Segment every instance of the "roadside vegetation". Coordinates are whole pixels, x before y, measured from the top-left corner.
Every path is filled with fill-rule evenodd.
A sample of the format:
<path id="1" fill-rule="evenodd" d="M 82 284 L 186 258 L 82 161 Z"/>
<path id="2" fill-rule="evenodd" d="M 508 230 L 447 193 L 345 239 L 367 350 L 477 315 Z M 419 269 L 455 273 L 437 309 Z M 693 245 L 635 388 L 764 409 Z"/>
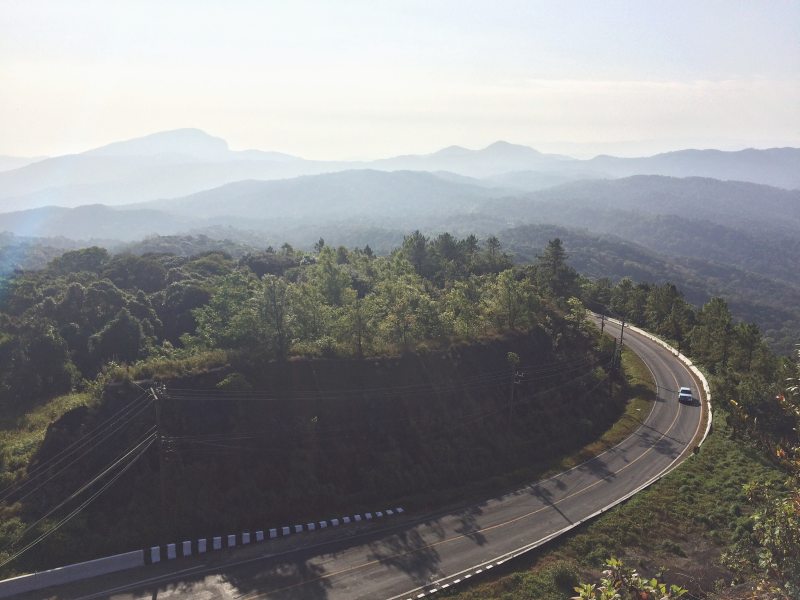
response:
<path id="1" fill-rule="evenodd" d="M 44 439 L 48 426 L 67 412 L 81 406 L 87 406 L 96 399 L 90 393 L 74 393 L 57 397 L 29 412 L 19 415 L 7 414 L 0 424 L 0 489 L 4 489 L 15 481 L 24 478 L 27 466 Z"/>

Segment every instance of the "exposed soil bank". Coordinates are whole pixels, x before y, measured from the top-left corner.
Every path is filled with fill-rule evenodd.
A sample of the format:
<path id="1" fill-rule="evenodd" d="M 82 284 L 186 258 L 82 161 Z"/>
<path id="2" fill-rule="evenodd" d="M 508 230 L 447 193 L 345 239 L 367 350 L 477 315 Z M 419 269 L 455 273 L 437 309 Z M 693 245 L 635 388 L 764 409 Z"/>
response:
<path id="1" fill-rule="evenodd" d="M 611 399 L 604 369 L 609 357 L 596 348 L 594 339 L 576 334 L 560 341 L 558 351 L 545 331 L 539 329 L 447 350 L 377 359 L 306 359 L 222 369 L 165 383 L 160 423 L 165 436 L 167 528 L 162 525 L 157 446 L 86 512 L 77 527 L 65 529 L 65 539 L 44 544 L 36 565 L 84 559 L 83 552 L 66 551 L 66 538 L 79 535 L 85 542 L 87 556 L 206 534 L 266 527 L 367 509 L 413 497 L 451 498 L 465 483 L 497 477 L 532 464 L 544 465 L 595 438 L 622 414 L 624 399 Z M 44 460 L 133 401 L 142 391 L 132 384 L 109 387 L 99 408 L 74 410 L 52 425 L 37 460 Z M 154 425 L 155 411 L 151 405 L 125 430 L 67 472 L 58 495 L 88 479 Z M 33 514 L 56 499 L 47 494 L 25 508 Z M 513 378 L 506 353 L 518 353 L 520 375 Z"/>

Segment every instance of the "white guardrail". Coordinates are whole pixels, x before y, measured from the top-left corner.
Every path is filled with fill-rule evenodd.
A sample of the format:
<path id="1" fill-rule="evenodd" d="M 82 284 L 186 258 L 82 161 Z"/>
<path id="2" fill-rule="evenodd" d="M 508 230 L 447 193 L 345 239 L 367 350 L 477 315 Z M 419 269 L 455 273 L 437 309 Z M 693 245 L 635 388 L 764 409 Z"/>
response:
<path id="1" fill-rule="evenodd" d="M 676 467 L 679 460 L 683 457 L 683 452 L 660 473 L 628 493 L 602 508 L 587 516 L 541 539 L 490 560 L 448 576 L 432 583 L 393 597 L 387 600 L 412 600 L 427 596 L 465 582 L 474 576 L 484 574 L 491 569 L 537 548 L 589 521 L 630 498 L 658 481 Z M 696 368 L 690 359 L 659 338 L 637 327 L 626 324 L 629 329 L 664 347 L 685 364 L 701 383 L 706 401 L 708 419 L 704 433 L 697 445 L 698 449 L 710 433 L 712 420 L 710 387 L 705 377 L 700 370 Z M 621 325 L 619 320 L 607 318 L 608 321 Z"/>
<path id="2" fill-rule="evenodd" d="M 711 395 L 710 387 L 703 373 L 695 366 L 691 360 L 669 344 L 657 337 L 635 326 L 626 324 L 629 329 L 658 344 L 666 349 L 687 366 L 687 367 L 701 383 L 706 401 L 708 419 L 704 433 L 697 446 L 699 448 L 709 435 L 712 424 L 712 418 Z M 620 320 L 608 318 L 608 321 L 621 325 Z"/>

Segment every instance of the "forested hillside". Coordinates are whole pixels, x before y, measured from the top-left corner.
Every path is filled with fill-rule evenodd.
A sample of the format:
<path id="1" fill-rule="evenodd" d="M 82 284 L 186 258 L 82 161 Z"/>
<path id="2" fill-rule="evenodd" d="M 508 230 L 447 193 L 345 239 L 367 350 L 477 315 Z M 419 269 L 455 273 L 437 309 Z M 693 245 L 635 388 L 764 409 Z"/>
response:
<path id="1" fill-rule="evenodd" d="M 514 269 L 497 239 L 457 238 L 446 233 L 431 239 L 415 232 L 389 257 L 377 257 L 370 249 L 331 248 L 319 239 L 314 253 L 295 252 L 290 246 L 242 255 L 238 260 L 218 251 L 187 257 L 173 254 L 111 255 L 99 247 L 67 252 L 41 271 L 17 274 L 3 285 L 0 378 L 3 400 L 2 488 L 8 518 L 2 533 L 7 558 L 55 525 L 52 507 L 132 447 L 141 455 L 122 482 L 16 564 L 32 568 L 78 559 L 73 539 L 81 537 L 81 558 L 147 544 L 172 536 L 274 524 L 285 518 L 316 518 L 322 510 L 349 510 L 389 502 L 433 503 L 448 498 L 461 486 L 493 479 L 495 486 L 546 467 L 561 454 L 580 447 L 610 426 L 623 408 L 620 394 L 610 395 L 613 343 L 588 329 L 576 273 L 565 264 L 561 243 L 554 242 L 535 265 Z M 145 389 L 157 382 L 162 386 L 161 427 L 169 445 L 169 527 L 158 516 L 158 461 L 145 451 L 153 440 L 154 406 Z M 111 422 L 114 435 L 101 434 L 76 455 L 72 444 L 87 432 L 106 431 Z M 35 428 L 48 414 L 57 419 L 44 430 Z M 14 429 L 24 423 L 31 428 L 26 435 Z"/>
<path id="2" fill-rule="evenodd" d="M 540 254 L 550 239 L 560 237 L 569 249 L 569 264 L 589 278 L 608 278 L 615 282 L 624 278 L 655 283 L 671 282 L 677 285 L 691 304 L 699 306 L 716 296 L 725 298 L 733 315 L 742 320 L 757 323 L 771 347 L 784 354 L 790 353 L 800 334 L 800 288 L 794 281 L 786 281 L 792 271 L 785 255 L 774 261 L 773 267 L 748 270 L 732 266 L 731 261 L 719 262 L 713 259 L 714 252 L 707 252 L 708 258 L 669 257 L 649 249 L 658 245 L 658 241 L 646 242 L 646 225 L 641 229 L 642 241 L 646 246 L 631 242 L 614 235 L 597 235 L 588 231 L 551 226 L 529 225 L 502 231 L 499 236 L 518 262 L 528 262 Z M 781 264 L 785 264 L 781 280 L 767 275 L 778 269 Z M 791 254 L 791 246 L 785 252 Z"/>
<path id="3" fill-rule="evenodd" d="M 790 419 L 794 405 L 780 394 L 791 365 L 773 354 L 757 326 L 735 320 L 725 301 L 715 298 L 696 310 L 673 284 L 582 277 L 567 264 L 568 254 L 560 238 L 549 239 L 534 256 L 534 232 L 528 232 L 530 264 L 513 267 L 498 238 L 427 237 L 416 231 L 388 256 L 379 257 L 369 248 L 332 248 L 319 239 L 313 252 L 297 252 L 289 244 L 256 252 L 235 245 L 239 259 L 217 250 L 190 256 L 180 239 L 150 241 L 181 253 L 111 255 L 100 247 L 67 252 L 40 271 L 15 274 L 3 284 L 0 377 L 4 429 L 0 438 L 5 523 L 1 533 L 6 558 L 57 524 L 49 510 L 73 490 L 133 446 L 144 458 L 126 463 L 125 486 L 113 489 L 8 569 L 32 568 L 77 559 L 72 538 L 81 536 L 83 557 L 155 542 L 164 536 L 204 534 L 232 527 L 262 527 L 286 518 L 315 518 L 323 508 L 347 510 L 394 500 L 432 506 L 472 481 L 501 487 L 533 473 L 602 432 L 622 409 L 609 381 L 613 345 L 587 324 L 584 306 L 621 316 L 670 340 L 705 367 L 732 431 L 791 471 L 798 441 Z M 163 518 L 157 497 L 158 461 L 146 448 L 153 443 L 154 405 L 145 387 L 158 383 L 162 401 L 162 423 L 168 445 L 168 515 Z M 758 571 L 756 551 L 776 546 L 756 526 L 752 536 L 730 536 L 742 573 Z M 753 494 L 752 511 L 774 521 L 792 483 Z M 113 422 L 115 435 L 101 435 L 84 451 L 103 450 L 77 462 L 70 443 Z M 782 570 L 766 574 L 779 582 L 791 569 L 778 556 Z M 576 239 L 575 257 L 590 255 Z M 449 483 L 431 495 L 432 482 Z M 113 541 L 102 533 L 114 526 Z"/>

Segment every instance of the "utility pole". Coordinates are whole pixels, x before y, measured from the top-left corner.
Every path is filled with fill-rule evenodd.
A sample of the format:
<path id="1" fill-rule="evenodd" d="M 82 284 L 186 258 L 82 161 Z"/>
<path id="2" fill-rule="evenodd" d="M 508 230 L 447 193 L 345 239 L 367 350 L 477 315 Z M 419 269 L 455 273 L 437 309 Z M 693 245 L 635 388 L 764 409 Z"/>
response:
<path id="1" fill-rule="evenodd" d="M 617 341 L 614 337 L 614 349 L 612 355 L 612 359 L 610 371 L 608 375 L 609 387 L 609 397 L 613 397 L 613 385 L 614 375 L 616 371 L 617 349 Z"/>
<path id="2" fill-rule="evenodd" d="M 511 386 L 511 391 L 509 409 L 509 427 L 513 420 L 513 407 L 514 393 L 515 387 L 522 383 L 522 381 L 525 377 L 525 373 L 521 371 L 515 371 L 513 374 L 513 378 Z"/>
<path id="3" fill-rule="evenodd" d="M 620 334 L 619 343 L 618 354 L 616 351 L 615 354 L 616 358 L 615 363 L 615 370 L 618 370 L 621 363 L 621 356 L 623 348 L 623 341 L 625 322 L 624 316 L 621 323 L 621 330 Z M 615 351 L 616 349 L 616 343 L 615 345 Z"/>
<path id="4" fill-rule="evenodd" d="M 166 464 L 164 436 L 162 420 L 162 410 L 161 399 L 152 386 L 149 390 L 154 400 L 156 420 L 156 437 L 158 441 L 159 465 L 160 492 L 161 504 L 161 525 L 160 530 L 164 536 L 170 528 L 170 524 L 167 507 L 166 480 Z"/>
<path id="5" fill-rule="evenodd" d="M 601 315 L 601 324 L 600 331 L 601 335 L 602 335 L 604 331 L 605 317 L 604 313 L 602 314 Z"/>
<path id="6" fill-rule="evenodd" d="M 506 357 L 511 369 L 510 392 L 509 403 L 508 426 L 510 430 L 513 420 L 513 409 L 514 389 L 518 382 L 517 378 L 522 374 L 516 371 L 516 367 L 520 361 L 519 355 L 513 352 L 508 352 Z"/>

